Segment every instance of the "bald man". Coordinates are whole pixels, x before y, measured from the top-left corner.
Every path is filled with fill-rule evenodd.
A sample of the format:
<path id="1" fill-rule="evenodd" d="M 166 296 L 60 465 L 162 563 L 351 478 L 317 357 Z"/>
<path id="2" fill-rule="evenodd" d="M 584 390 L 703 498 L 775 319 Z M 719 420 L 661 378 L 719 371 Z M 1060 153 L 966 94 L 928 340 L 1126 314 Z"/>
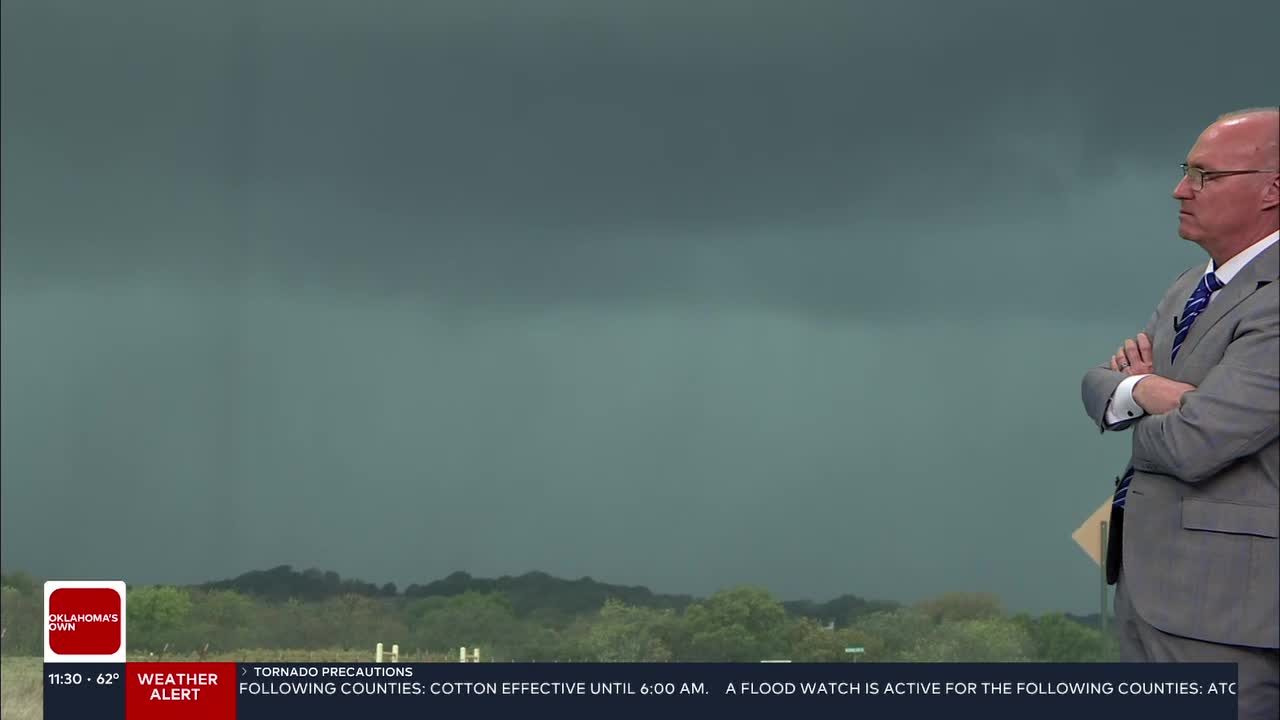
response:
<path id="1" fill-rule="evenodd" d="M 1115 585 L 1115 617 L 1123 658 L 1128 661 L 1239 663 L 1239 718 L 1280 718 L 1280 491 L 1280 247 L 1280 108 L 1261 108 L 1228 113 L 1211 124 L 1192 146 L 1173 196 L 1180 203 L 1179 235 L 1203 248 L 1210 258 L 1179 275 L 1158 305 L 1145 330 L 1124 342 L 1107 363 L 1089 370 L 1082 381 L 1085 410 L 1103 431 L 1133 431 L 1130 465 L 1117 480 L 1106 563 L 1108 582 Z"/>

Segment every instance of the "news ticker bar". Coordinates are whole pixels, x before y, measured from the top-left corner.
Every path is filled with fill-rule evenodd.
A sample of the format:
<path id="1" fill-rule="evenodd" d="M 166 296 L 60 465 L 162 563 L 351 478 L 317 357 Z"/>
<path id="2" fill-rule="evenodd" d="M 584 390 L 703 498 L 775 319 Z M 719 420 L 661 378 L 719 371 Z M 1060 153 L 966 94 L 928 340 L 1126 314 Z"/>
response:
<path id="1" fill-rule="evenodd" d="M 480 712 L 482 718 L 508 712 L 554 713 L 555 718 L 619 716 L 709 717 L 708 713 L 863 712 L 900 719 L 939 717 L 939 713 L 961 711 L 989 719 L 1081 720 L 1099 717 L 1158 717 L 1162 720 L 1236 718 L 1238 668 L 1233 664 L 893 664 L 770 664 L 277 663 L 128 662 L 44 665 L 44 717 L 48 720 L 259 720 L 283 717 L 346 718 L 386 712 L 385 717 L 420 717 L 429 712 Z"/>

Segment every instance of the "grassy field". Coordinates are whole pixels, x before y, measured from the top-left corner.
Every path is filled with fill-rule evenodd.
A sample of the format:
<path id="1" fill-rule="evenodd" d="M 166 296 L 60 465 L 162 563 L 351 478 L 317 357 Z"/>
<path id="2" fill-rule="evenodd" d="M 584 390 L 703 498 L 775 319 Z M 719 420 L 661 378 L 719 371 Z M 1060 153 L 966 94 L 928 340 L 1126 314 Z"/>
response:
<path id="1" fill-rule="evenodd" d="M 0 720 L 38 720 L 42 718 L 43 691 L 42 672 L 44 660 L 40 657 L 0 657 Z M 221 654 L 209 654 L 202 660 L 210 662 L 374 662 L 373 651 L 335 650 L 247 650 Z M 199 661 L 203 659 L 195 654 L 167 655 L 162 657 L 148 654 L 128 657 L 130 662 L 149 661 Z M 402 652 L 399 657 L 400 662 L 445 662 L 451 659 L 440 655 L 421 655 Z"/>
<path id="2" fill-rule="evenodd" d="M 39 720 L 42 716 L 42 658 L 36 657 L 6 658 L 0 659 L 0 720 Z"/>

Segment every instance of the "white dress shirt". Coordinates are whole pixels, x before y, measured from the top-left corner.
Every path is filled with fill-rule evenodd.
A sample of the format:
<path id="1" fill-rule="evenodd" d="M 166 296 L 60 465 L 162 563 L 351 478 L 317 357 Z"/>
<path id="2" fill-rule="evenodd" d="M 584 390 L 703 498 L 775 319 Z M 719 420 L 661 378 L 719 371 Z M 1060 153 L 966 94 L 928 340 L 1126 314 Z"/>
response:
<path id="1" fill-rule="evenodd" d="M 1116 389 L 1108 406 L 1105 418 L 1108 428 L 1144 415 L 1146 411 L 1132 398 L 1133 388 L 1149 374 L 1140 374 L 1125 378 Z M 1220 269 L 1215 270 L 1213 260 L 1209 261 L 1204 271 L 1206 275 L 1212 271 L 1224 287 L 1249 262 L 1280 240 L 1280 231 L 1276 231 L 1263 238 L 1224 263 Z M 1221 290 L 1211 294 L 1207 307 Z"/>

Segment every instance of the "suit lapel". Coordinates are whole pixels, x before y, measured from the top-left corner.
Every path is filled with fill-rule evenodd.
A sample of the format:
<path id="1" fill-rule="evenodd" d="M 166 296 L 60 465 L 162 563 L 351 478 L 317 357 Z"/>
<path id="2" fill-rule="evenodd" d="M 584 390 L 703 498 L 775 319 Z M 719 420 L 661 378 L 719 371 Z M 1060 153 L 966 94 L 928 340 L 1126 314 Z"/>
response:
<path id="1" fill-rule="evenodd" d="M 1276 280 L 1280 272 L 1280 243 L 1272 246 L 1249 262 L 1232 279 L 1211 301 L 1203 313 L 1197 317 L 1187 337 L 1178 353 L 1178 357 L 1186 358 L 1192 354 L 1199 342 L 1214 324 L 1261 287 Z M 1198 275 L 1195 282 L 1199 282 Z"/>

